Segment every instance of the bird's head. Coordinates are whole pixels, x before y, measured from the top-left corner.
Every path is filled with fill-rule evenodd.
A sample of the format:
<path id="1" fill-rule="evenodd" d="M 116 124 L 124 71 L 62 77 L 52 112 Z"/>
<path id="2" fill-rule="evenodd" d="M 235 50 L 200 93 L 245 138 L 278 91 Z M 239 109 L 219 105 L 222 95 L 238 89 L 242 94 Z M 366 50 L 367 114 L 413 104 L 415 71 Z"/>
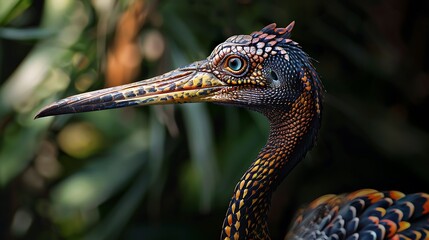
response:
<path id="1" fill-rule="evenodd" d="M 36 118 L 47 116 L 124 107 L 128 106 L 194 102 L 214 102 L 223 104 L 238 105 L 262 112 L 280 109 L 288 110 L 303 94 L 310 95 L 315 102 L 316 109 L 320 114 L 320 106 L 321 84 L 308 56 L 290 37 L 294 21 L 285 28 L 276 28 L 276 24 L 271 24 L 252 34 L 232 36 L 215 48 L 208 58 L 150 79 L 124 85 L 76 95 L 58 101 L 44 108 L 37 114 Z"/>

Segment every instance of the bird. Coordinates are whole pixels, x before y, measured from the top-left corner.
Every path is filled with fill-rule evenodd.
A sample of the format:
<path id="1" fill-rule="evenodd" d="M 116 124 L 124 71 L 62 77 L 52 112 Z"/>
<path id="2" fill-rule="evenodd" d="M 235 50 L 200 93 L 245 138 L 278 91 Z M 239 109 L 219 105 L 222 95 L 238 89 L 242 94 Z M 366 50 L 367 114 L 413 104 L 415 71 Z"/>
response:
<path id="1" fill-rule="evenodd" d="M 270 129 L 266 143 L 248 169 L 242 176 L 233 191 L 221 228 L 220 240 L 271 239 L 267 221 L 272 194 L 289 173 L 305 156 L 315 143 L 321 123 L 324 88 L 310 57 L 299 44 L 291 39 L 291 32 L 295 24 L 294 20 L 286 27 L 279 27 L 274 23 L 268 25 L 259 30 L 247 35 L 235 35 L 216 46 L 207 58 L 149 79 L 114 87 L 83 93 L 65 98 L 47 106 L 37 113 L 35 118 L 125 107 L 198 102 L 209 102 L 246 108 L 263 114 L 269 121 Z M 346 194 L 329 194 L 318 198 L 299 211 L 285 239 L 298 240 L 320 240 L 324 239 L 345 240 L 389 239 L 393 240 L 422 239 L 429 239 L 429 195 L 425 193 L 405 194 L 399 191 L 379 191 L 372 189 L 362 189 Z"/>

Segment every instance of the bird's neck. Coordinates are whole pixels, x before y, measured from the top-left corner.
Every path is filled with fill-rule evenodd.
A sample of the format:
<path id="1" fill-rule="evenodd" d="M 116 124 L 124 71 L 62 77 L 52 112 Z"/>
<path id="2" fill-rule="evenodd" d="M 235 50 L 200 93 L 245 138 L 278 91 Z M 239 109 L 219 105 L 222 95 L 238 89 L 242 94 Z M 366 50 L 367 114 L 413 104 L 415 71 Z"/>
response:
<path id="1" fill-rule="evenodd" d="M 306 152 L 311 148 L 315 139 L 320 123 L 320 118 L 319 99 L 315 98 L 310 92 L 305 92 L 297 100 L 286 109 L 282 110 L 265 110 L 264 113 L 270 121 L 270 133 L 266 144 L 250 167 L 242 177 L 236 186 L 223 224 L 221 239 L 269 239 L 267 223 L 267 215 L 269 210 L 272 193 L 292 168 L 304 157 Z"/>

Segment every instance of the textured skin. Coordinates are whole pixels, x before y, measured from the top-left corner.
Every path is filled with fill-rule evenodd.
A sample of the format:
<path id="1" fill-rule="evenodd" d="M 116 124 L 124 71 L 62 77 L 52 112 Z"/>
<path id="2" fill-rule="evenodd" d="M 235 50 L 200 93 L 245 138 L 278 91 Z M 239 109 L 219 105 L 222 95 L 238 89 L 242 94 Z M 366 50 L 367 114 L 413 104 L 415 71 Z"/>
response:
<path id="1" fill-rule="evenodd" d="M 238 78 L 226 78 L 222 75 L 217 76 L 230 84 L 250 84 L 260 86 L 260 88 L 255 88 L 250 92 L 243 92 L 237 91 L 237 97 L 247 107 L 263 113 L 270 120 L 270 133 L 267 143 L 258 156 L 236 186 L 228 208 L 222 229 L 221 239 L 269 239 L 269 235 L 267 223 L 267 214 L 269 210 L 272 193 L 286 175 L 304 156 L 313 143 L 320 124 L 322 86 L 315 70 L 308 57 L 295 42 L 289 38 L 294 23 L 285 28 L 276 28 L 274 24 L 268 25 L 260 31 L 247 35 L 233 36 L 217 47 L 209 58 L 212 64 L 217 65 L 229 53 L 238 54 L 247 60 L 247 70 Z M 223 99 L 227 99 L 227 96 L 219 96 Z M 214 74 L 221 74 L 222 70 Z"/>
<path id="2" fill-rule="evenodd" d="M 221 229 L 221 240 L 270 239 L 267 220 L 272 194 L 285 177 L 302 159 L 315 142 L 321 119 L 323 90 L 321 82 L 307 54 L 290 37 L 294 22 L 285 28 L 277 28 L 273 23 L 252 34 L 233 36 L 217 46 L 208 58 L 150 79 L 120 86 L 76 95 L 58 101 L 42 109 L 35 117 L 40 117 L 140 105 L 164 104 L 194 102 L 213 102 L 244 107 L 260 112 L 266 116 L 270 123 L 270 133 L 266 144 L 235 187 Z M 362 239 L 429 239 L 428 235 L 428 195 L 423 193 L 407 195 L 394 191 L 381 193 L 373 190 L 363 190 L 347 195 L 327 195 L 315 201 L 297 217 L 296 223 L 285 239 Z"/>
<path id="3" fill-rule="evenodd" d="M 429 239 L 429 195 L 424 193 L 419 193 L 407 195 L 396 191 L 379 192 L 371 189 L 365 189 L 346 195 L 327 195 L 320 198 L 311 203 L 307 209 L 301 210 L 301 214 L 295 219 L 295 224 L 285 239 L 290 240 L 343 239 L 349 240 L 374 239 L 410 240 L 425 239 Z"/>

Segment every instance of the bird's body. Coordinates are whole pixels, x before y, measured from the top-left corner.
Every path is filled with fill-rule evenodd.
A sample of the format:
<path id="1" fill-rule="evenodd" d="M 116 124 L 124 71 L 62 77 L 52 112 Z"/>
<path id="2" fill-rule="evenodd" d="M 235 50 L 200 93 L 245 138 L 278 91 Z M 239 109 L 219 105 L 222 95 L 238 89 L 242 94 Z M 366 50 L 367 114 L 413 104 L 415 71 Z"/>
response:
<path id="1" fill-rule="evenodd" d="M 289 37 L 294 23 L 284 28 L 276 28 L 276 24 L 270 24 L 260 31 L 247 35 L 232 36 L 216 47 L 210 56 L 206 59 L 151 79 L 130 84 L 77 95 L 58 101 L 42 110 L 37 117 L 139 105 L 196 102 L 213 102 L 244 107 L 260 112 L 266 116 L 270 123 L 270 131 L 268 141 L 249 168 L 236 185 L 222 226 L 221 239 L 270 239 L 267 222 L 267 215 L 270 207 L 271 197 L 278 185 L 314 144 L 320 126 L 322 107 L 322 84 L 307 54 Z M 429 195 L 423 193 L 407 195 L 394 191 L 384 193 L 373 190 L 363 190 L 347 195 L 327 195 L 315 201 L 299 215 L 286 239 L 429 239 Z"/>
<path id="2" fill-rule="evenodd" d="M 406 195 L 397 191 L 392 191 L 380 192 L 370 189 L 363 189 L 350 194 L 340 195 L 328 195 L 318 198 L 298 215 L 291 230 L 288 234 L 285 239 L 292 240 L 303 240 L 330 239 L 334 240 L 345 239 L 349 240 L 366 239 L 379 239 L 406 240 L 429 239 L 429 196 L 423 193 L 419 193 Z"/>

